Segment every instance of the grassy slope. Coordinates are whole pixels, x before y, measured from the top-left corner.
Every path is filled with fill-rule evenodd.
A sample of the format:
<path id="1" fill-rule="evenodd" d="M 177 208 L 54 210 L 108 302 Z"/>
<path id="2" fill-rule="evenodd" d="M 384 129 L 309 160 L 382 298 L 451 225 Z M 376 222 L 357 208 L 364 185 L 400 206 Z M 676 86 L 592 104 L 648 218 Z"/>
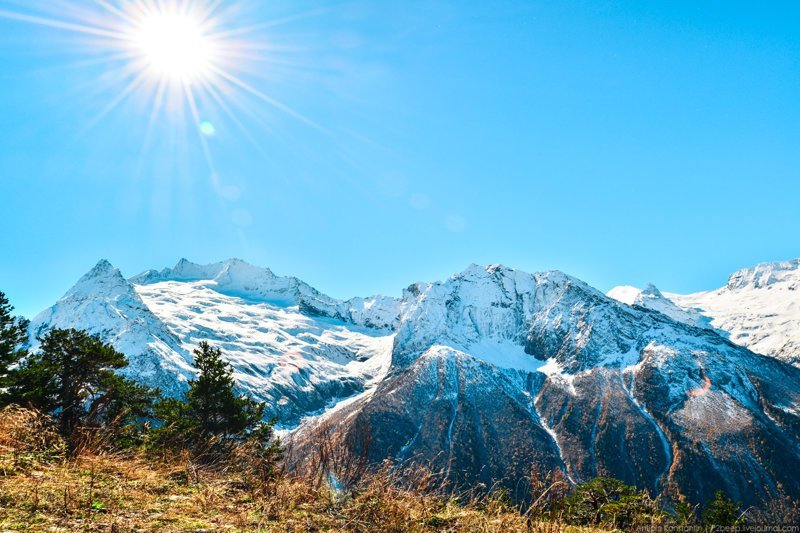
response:
<path id="1" fill-rule="evenodd" d="M 201 473 L 177 467 L 157 467 L 137 458 L 86 455 L 74 461 L 44 464 L 27 461 L 27 466 L 14 466 L 15 458 L 8 454 L 0 458 L 0 531 L 343 531 L 529 531 L 524 517 L 497 501 L 480 506 L 460 506 L 453 502 L 391 489 L 378 483 L 355 496 L 336 502 L 327 488 L 313 490 L 305 480 L 283 476 L 267 496 L 253 489 L 236 475 L 209 472 Z M 566 525 L 538 523 L 531 528 L 538 531 L 567 531 Z"/>
<path id="2" fill-rule="evenodd" d="M 476 498 L 464 503 L 451 498 L 437 497 L 426 491 L 398 488 L 397 478 L 388 469 L 372 475 L 354 491 L 346 495 L 335 494 L 320 476 L 309 475 L 304 477 L 281 472 L 266 483 L 256 477 L 258 463 L 249 462 L 252 456 L 245 451 L 243 464 L 233 459 L 213 469 L 199 469 L 189 461 L 178 459 L 162 462 L 147 459 L 143 454 L 98 454 L 86 451 L 67 461 L 64 452 L 64 443 L 48 418 L 37 412 L 11 406 L 0 411 L 0 531 L 364 531 L 498 531 L 582 531 L 559 523 L 530 521 L 499 497 Z M 433 478 L 423 474 L 419 480 L 423 484 Z"/>

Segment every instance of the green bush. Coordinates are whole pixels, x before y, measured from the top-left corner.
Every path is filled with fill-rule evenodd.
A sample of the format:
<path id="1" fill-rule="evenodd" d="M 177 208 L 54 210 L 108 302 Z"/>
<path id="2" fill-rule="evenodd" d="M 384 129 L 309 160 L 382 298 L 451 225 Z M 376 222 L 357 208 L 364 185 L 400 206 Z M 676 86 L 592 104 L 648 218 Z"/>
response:
<path id="1" fill-rule="evenodd" d="M 565 500 L 564 512 L 566 521 L 578 525 L 589 525 L 604 526 L 623 529 L 627 529 L 636 525 L 649 524 L 663 521 L 663 514 L 659 509 L 657 503 L 644 491 L 639 491 L 617 479 L 609 478 L 597 478 L 580 485 Z"/>

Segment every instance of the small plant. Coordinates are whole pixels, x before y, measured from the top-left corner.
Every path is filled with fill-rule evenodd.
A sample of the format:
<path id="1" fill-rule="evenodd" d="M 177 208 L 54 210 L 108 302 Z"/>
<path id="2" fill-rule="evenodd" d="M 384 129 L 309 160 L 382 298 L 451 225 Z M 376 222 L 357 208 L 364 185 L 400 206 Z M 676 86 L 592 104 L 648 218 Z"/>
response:
<path id="1" fill-rule="evenodd" d="M 685 500 L 683 500 L 675 504 L 673 513 L 676 525 L 687 526 L 696 524 L 697 520 L 696 511 L 695 507 Z"/>
<path id="2" fill-rule="evenodd" d="M 702 525 L 706 527 L 709 531 L 713 531 L 717 529 L 738 525 L 742 517 L 741 514 L 740 506 L 726 496 L 724 492 L 720 490 L 715 493 L 715 497 L 706 506 L 702 514 Z"/>

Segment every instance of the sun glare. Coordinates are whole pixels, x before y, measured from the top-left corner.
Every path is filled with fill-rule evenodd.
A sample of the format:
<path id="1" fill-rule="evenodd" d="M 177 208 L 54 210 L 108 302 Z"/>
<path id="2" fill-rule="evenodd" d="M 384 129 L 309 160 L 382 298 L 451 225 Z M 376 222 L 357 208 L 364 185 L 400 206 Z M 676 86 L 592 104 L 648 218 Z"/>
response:
<path id="1" fill-rule="evenodd" d="M 144 16 L 138 24 L 133 36 L 133 42 L 137 52 L 141 57 L 144 67 L 158 77 L 174 81 L 191 82 L 208 77 L 213 70 L 215 57 L 215 47 L 213 41 L 204 31 L 201 21 L 186 13 L 155 12 Z"/>
<path id="2" fill-rule="evenodd" d="M 94 127 L 124 103 L 130 101 L 141 109 L 145 127 L 142 137 L 143 152 L 164 138 L 175 148 L 186 139 L 184 132 L 193 128 L 212 175 L 216 175 L 211 143 L 223 131 L 229 131 L 234 127 L 261 150 L 261 146 L 241 117 L 242 110 L 247 109 L 248 123 L 272 128 L 265 120 L 265 112 L 252 110 L 265 105 L 324 132 L 322 127 L 260 89 L 270 64 L 291 65 L 270 42 L 270 36 L 264 32 L 305 14 L 273 20 L 258 20 L 245 16 L 252 11 L 243 5 L 257 0 L 69 0 L 53 0 L 39 5 L 12 10 L 0 8 L 0 18 L 51 28 L 59 32 L 69 32 L 75 35 L 75 43 L 85 48 L 87 56 L 75 62 L 75 68 L 89 68 L 97 75 L 98 66 L 106 67 L 97 79 L 97 92 L 107 94 L 108 102 L 87 123 L 83 131 Z M 249 105 L 254 98 L 264 105 L 257 107 Z"/>

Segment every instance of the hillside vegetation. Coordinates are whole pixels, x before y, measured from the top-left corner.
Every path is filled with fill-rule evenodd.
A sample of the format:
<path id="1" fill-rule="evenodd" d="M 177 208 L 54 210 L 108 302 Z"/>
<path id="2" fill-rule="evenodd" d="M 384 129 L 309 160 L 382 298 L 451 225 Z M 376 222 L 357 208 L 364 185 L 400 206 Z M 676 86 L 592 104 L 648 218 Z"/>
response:
<path id="1" fill-rule="evenodd" d="M 246 465 L 236 461 L 200 466 L 186 456 L 157 459 L 141 451 L 99 453 L 86 449 L 69 458 L 65 453 L 66 445 L 48 419 L 36 411 L 7 406 L 0 414 L 0 531 L 375 531 L 377 527 L 384 531 L 592 531 L 596 529 L 566 525 L 561 519 L 542 521 L 520 511 L 500 494 L 464 499 L 426 494 L 432 483 L 430 476 L 418 475 L 415 486 L 401 487 L 389 470 L 383 470 L 350 491 L 334 490 L 326 480 L 280 472 L 266 484 Z"/>

